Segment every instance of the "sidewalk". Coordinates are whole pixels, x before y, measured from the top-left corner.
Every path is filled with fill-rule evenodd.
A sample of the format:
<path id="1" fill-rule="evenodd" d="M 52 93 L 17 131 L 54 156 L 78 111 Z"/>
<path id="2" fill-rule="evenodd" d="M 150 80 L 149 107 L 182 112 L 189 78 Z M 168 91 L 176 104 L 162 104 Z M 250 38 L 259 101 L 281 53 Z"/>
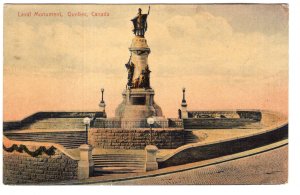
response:
<path id="1" fill-rule="evenodd" d="M 152 178 L 159 176 L 182 172 L 195 169 L 226 162 L 231 161 L 242 158 L 265 152 L 288 145 L 288 140 L 284 140 L 279 142 L 262 147 L 251 150 L 244 152 L 238 153 L 231 155 L 225 156 L 218 158 L 207 160 L 199 162 L 193 163 L 161 169 L 155 171 L 140 173 L 128 174 L 120 175 L 106 176 L 92 177 L 88 179 L 79 181 L 78 180 L 74 181 L 67 181 L 58 183 L 54 183 L 59 185 L 80 184 L 111 184 L 115 182 L 126 181 L 135 179 Z"/>

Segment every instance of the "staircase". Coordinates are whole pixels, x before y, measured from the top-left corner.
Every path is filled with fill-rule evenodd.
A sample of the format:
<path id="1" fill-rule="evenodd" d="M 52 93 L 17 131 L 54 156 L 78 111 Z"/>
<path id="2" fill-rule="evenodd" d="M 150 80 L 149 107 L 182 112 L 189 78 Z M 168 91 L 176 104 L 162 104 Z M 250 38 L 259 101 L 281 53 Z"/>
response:
<path id="1" fill-rule="evenodd" d="M 189 144 L 199 142 L 199 138 L 198 137 L 194 135 L 192 131 L 184 131 L 186 132 L 185 135 L 185 144 Z"/>
<path id="2" fill-rule="evenodd" d="M 126 152 L 128 153 L 122 152 L 115 153 L 95 154 L 93 155 L 94 165 L 94 175 L 97 176 L 109 175 L 114 174 L 118 174 L 135 173 L 144 172 L 144 164 L 146 159 L 144 151 L 137 151 L 133 153 Z"/>
<path id="3" fill-rule="evenodd" d="M 27 124 L 23 124 L 22 130 L 23 129 L 62 129 L 81 130 L 85 128 L 85 127 L 82 121 L 84 119 L 80 118 L 47 118 L 43 119 L 40 119 L 33 122 Z"/>
<path id="4" fill-rule="evenodd" d="M 85 141 L 86 135 L 84 131 L 71 131 L 65 132 L 67 131 L 63 132 L 42 132 L 22 133 L 5 133 L 4 135 L 10 139 L 20 141 L 27 141 L 44 142 L 57 143 L 62 145 L 66 148 L 68 149 L 77 148 L 81 145 L 85 143 Z"/>

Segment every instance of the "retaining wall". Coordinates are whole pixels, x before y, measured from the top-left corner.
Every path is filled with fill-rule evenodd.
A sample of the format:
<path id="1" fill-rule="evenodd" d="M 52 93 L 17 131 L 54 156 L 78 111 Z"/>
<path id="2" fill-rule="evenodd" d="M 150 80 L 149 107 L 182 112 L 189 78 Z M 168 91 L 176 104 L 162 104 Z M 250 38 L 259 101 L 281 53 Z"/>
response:
<path id="1" fill-rule="evenodd" d="M 9 140 L 6 138 L 3 144 L 3 178 L 4 184 L 34 184 L 46 182 L 54 182 L 66 180 L 72 180 L 78 178 L 78 157 L 73 157 L 67 154 L 61 146 L 54 144 L 27 142 L 21 142 Z"/>
<path id="2" fill-rule="evenodd" d="M 250 124 L 253 123 L 261 121 L 262 117 L 262 115 L 261 111 L 253 110 L 230 110 L 224 111 L 188 111 L 188 118 L 183 120 L 183 124 L 185 129 L 226 129 L 242 127 Z"/>
<path id="3" fill-rule="evenodd" d="M 183 119 L 183 124 L 185 129 L 227 129 L 234 128 L 243 127 L 252 123 L 256 122 L 258 122 L 251 119 L 239 118 L 203 118 L 205 119 L 197 118 L 193 118 L 189 119 Z"/>
<path id="4" fill-rule="evenodd" d="M 19 121 L 3 122 L 3 131 L 22 129 L 30 128 L 30 126 L 40 122 L 42 125 L 40 128 L 38 123 L 36 127 L 33 128 L 40 129 L 46 129 L 53 128 L 53 126 L 57 125 L 56 123 L 57 123 L 61 123 L 61 119 L 65 120 L 63 126 L 59 126 L 60 124 L 59 124 L 57 128 L 74 128 L 74 125 L 78 126 L 80 129 L 82 124 L 82 126 L 84 126 L 82 121 L 84 117 L 97 118 L 106 118 L 106 113 L 102 112 L 38 112 L 36 113 L 31 115 Z M 49 119 L 49 121 L 41 121 L 41 120 Z M 75 120 L 79 118 L 79 121 Z"/>
<path id="5" fill-rule="evenodd" d="M 193 144 L 189 144 L 181 147 L 175 150 L 173 154 L 167 156 L 161 159 L 158 159 L 159 168 L 185 164 L 200 161 L 219 157 L 245 151 L 273 143 L 288 138 L 288 123 L 277 127 L 270 128 L 262 132 L 248 136 L 238 138 L 234 138 L 227 140 L 212 143 L 204 144 L 199 143 Z"/>
<path id="6" fill-rule="evenodd" d="M 89 131 L 89 143 L 93 146 L 98 148 L 115 149 L 143 149 L 150 144 L 150 132 L 149 128 L 145 129 L 129 129 L 113 128 L 107 129 L 101 128 L 90 128 Z M 166 129 L 153 129 L 153 144 L 157 146 L 160 149 L 170 149 L 177 148 L 184 145 L 185 137 L 186 132 L 181 128 L 168 128 Z"/>

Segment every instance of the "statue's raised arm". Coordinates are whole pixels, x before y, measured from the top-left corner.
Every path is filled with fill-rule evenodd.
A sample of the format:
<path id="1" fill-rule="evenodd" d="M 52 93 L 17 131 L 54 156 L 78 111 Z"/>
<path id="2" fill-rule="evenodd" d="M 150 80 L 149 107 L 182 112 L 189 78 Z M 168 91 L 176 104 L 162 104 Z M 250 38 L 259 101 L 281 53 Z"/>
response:
<path id="1" fill-rule="evenodd" d="M 150 7 L 149 5 L 148 13 L 146 14 L 142 14 L 142 9 L 140 8 L 138 9 L 138 13 L 136 17 L 134 17 L 131 21 L 133 22 L 134 30 L 133 28 L 133 33 L 137 36 L 145 37 L 144 36 L 144 35 L 147 30 L 147 16 L 149 15 L 150 11 Z"/>

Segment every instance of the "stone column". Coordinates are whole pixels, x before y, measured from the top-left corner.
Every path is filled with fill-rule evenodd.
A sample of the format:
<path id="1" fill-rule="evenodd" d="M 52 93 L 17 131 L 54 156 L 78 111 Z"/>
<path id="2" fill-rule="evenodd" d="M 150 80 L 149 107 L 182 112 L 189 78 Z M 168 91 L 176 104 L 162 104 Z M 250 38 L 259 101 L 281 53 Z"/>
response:
<path id="1" fill-rule="evenodd" d="M 80 160 L 78 164 L 78 179 L 86 179 L 93 175 L 94 167 L 94 163 L 92 157 L 92 146 L 90 145 L 84 144 L 79 147 L 80 153 Z"/>
<path id="2" fill-rule="evenodd" d="M 152 145 L 147 145 L 145 148 L 146 154 L 145 171 L 150 171 L 159 169 L 158 168 L 158 164 L 156 160 L 156 155 L 158 151 L 158 148 L 156 146 Z"/>

